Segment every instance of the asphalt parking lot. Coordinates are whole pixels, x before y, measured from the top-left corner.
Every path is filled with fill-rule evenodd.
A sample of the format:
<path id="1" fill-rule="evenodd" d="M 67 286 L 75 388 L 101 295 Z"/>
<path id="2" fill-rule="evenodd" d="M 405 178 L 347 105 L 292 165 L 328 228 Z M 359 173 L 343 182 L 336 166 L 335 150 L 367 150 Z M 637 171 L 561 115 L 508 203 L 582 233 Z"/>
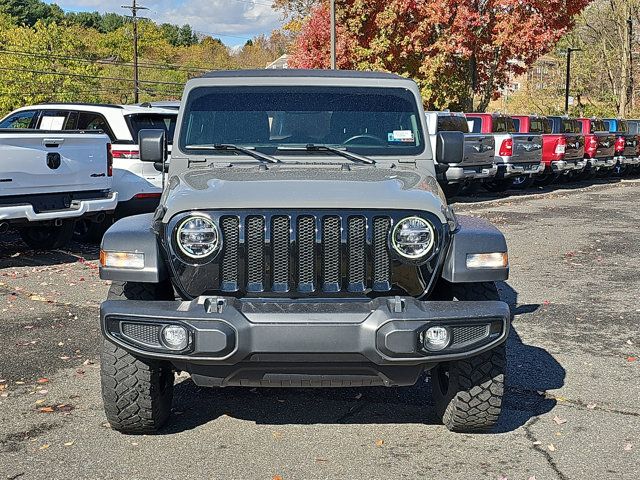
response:
<path id="1" fill-rule="evenodd" d="M 198 388 L 186 377 L 179 377 L 171 426 L 156 436 L 125 436 L 109 429 L 102 410 L 97 356 L 99 303 L 105 296 L 109 285 L 97 277 L 97 248 L 75 244 L 69 250 L 46 253 L 29 252 L 13 235 L 0 242 L 0 479 L 145 479 L 149 478 L 220 479 L 637 479 L 640 475 L 640 300 L 640 180 L 591 184 L 499 198 L 484 196 L 459 199 L 456 211 L 488 218 L 505 232 L 511 252 L 512 278 L 499 286 L 504 299 L 510 303 L 515 317 L 509 344 L 509 370 L 506 408 L 496 433 L 485 435 L 455 435 L 434 422 L 428 378 L 414 387 L 398 389 L 288 390 L 230 389 L 217 391 Z"/>

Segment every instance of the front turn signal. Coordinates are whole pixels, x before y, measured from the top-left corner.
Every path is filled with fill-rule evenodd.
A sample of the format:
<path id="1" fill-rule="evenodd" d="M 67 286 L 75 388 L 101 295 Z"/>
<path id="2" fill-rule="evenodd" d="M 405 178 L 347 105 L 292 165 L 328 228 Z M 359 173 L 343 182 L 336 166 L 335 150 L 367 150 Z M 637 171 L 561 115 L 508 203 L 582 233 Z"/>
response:
<path id="1" fill-rule="evenodd" d="M 492 269 L 505 268 L 509 266 L 508 253 L 504 252 L 505 253 L 490 253 L 468 254 L 466 258 L 466 267 L 469 269 Z"/>
<path id="2" fill-rule="evenodd" d="M 115 252 L 100 250 L 100 263 L 102 267 L 109 268 L 138 269 L 144 269 L 144 253 L 120 252 Z"/>

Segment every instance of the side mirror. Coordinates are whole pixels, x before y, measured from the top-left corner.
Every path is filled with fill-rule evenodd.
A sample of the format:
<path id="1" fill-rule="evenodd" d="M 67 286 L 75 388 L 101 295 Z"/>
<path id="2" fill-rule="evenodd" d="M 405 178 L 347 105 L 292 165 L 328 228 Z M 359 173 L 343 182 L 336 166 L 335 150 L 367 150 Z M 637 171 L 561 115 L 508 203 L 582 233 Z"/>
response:
<path id="1" fill-rule="evenodd" d="M 159 129 L 143 129 L 139 131 L 138 139 L 140 154 L 140 160 L 144 162 L 158 163 L 163 164 L 167 158 L 167 148 L 166 131 Z"/>
<path id="2" fill-rule="evenodd" d="M 464 155 L 464 133 L 456 131 L 445 131 L 437 133 L 435 159 L 437 163 L 454 164 L 462 162 Z"/>

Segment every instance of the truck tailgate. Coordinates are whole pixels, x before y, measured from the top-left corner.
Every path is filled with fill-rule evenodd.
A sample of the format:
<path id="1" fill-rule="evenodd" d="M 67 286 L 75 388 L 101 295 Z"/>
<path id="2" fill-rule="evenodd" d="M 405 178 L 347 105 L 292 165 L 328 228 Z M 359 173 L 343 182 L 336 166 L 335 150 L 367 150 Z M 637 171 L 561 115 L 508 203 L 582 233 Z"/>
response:
<path id="1" fill-rule="evenodd" d="M 581 161 L 584 156 L 584 151 L 585 143 L 584 136 L 576 134 L 565 133 L 566 142 L 565 159 L 568 161 Z"/>
<path id="2" fill-rule="evenodd" d="M 638 139 L 635 134 L 625 134 L 625 147 L 623 155 L 628 158 L 637 157 L 637 151 Z"/>
<path id="3" fill-rule="evenodd" d="M 107 135 L 100 133 L 56 132 L 46 132 L 35 130 L 0 130 L 0 196 L 8 196 L 50 193 L 107 190 L 111 188 L 111 179 L 107 174 L 107 146 L 109 139 Z"/>
<path id="4" fill-rule="evenodd" d="M 595 157 L 598 158 L 613 158 L 615 154 L 615 148 L 616 136 L 617 135 L 603 132 L 596 132 L 595 134 L 598 141 L 598 144 Z"/>
<path id="5" fill-rule="evenodd" d="M 495 147 L 495 139 L 493 135 L 473 134 L 465 134 L 464 139 L 464 155 L 462 165 L 467 166 L 475 166 L 490 165 L 494 163 Z"/>
<path id="6" fill-rule="evenodd" d="M 513 133 L 513 153 L 511 161 L 513 163 L 526 163 L 530 164 L 535 163 L 540 163 L 542 160 L 542 135 L 536 134 L 525 134 Z"/>

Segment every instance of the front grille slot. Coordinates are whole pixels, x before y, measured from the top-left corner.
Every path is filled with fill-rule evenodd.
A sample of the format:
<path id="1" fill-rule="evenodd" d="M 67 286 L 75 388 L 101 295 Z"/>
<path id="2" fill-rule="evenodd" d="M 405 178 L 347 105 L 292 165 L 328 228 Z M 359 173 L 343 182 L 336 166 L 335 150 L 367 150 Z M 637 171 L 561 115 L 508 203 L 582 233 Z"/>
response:
<path id="1" fill-rule="evenodd" d="M 341 221 L 339 217 L 326 217 L 323 219 L 322 240 L 322 260 L 323 266 L 322 271 L 323 291 L 328 292 L 338 292 L 340 289 L 340 267 L 341 253 L 340 249 L 341 243 Z"/>
<path id="2" fill-rule="evenodd" d="M 272 287 L 275 292 L 288 292 L 290 288 L 289 284 L 290 274 L 290 221 L 289 217 L 281 216 L 275 216 L 272 221 L 272 228 L 271 232 L 272 242 L 272 260 L 273 282 Z"/>
<path id="3" fill-rule="evenodd" d="M 351 217 L 348 222 L 348 290 L 351 292 L 363 292 L 366 288 L 365 284 L 366 278 L 366 222 L 364 217 Z"/>
<path id="4" fill-rule="evenodd" d="M 298 290 L 301 292 L 313 292 L 315 288 L 315 217 L 305 216 L 298 219 L 298 229 L 297 233 L 298 245 Z"/>
<path id="5" fill-rule="evenodd" d="M 238 290 L 238 280 L 239 242 L 239 219 L 236 217 L 223 217 L 220 222 L 223 239 L 223 249 L 221 265 L 221 287 L 222 291 L 230 292 L 234 292 Z"/>
<path id="6" fill-rule="evenodd" d="M 264 217 L 252 216 L 247 218 L 247 224 L 246 228 L 247 234 L 247 290 L 250 292 L 260 292 L 264 291 L 264 283 L 263 283 L 265 271 L 264 250 L 264 241 L 265 237 L 264 226 Z"/>
<path id="7" fill-rule="evenodd" d="M 278 214 L 222 215 L 219 220 L 223 241 L 223 248 L 219 259 L 220 277 L 220 290 L 226 292 L 322 294 L 388 292 L 392 290 L 392 265 L 388 244 L 388 237 L 392 222 L 389 216 L 370 216 L 357 213 L 316 215 L 302 214 Z"/>

